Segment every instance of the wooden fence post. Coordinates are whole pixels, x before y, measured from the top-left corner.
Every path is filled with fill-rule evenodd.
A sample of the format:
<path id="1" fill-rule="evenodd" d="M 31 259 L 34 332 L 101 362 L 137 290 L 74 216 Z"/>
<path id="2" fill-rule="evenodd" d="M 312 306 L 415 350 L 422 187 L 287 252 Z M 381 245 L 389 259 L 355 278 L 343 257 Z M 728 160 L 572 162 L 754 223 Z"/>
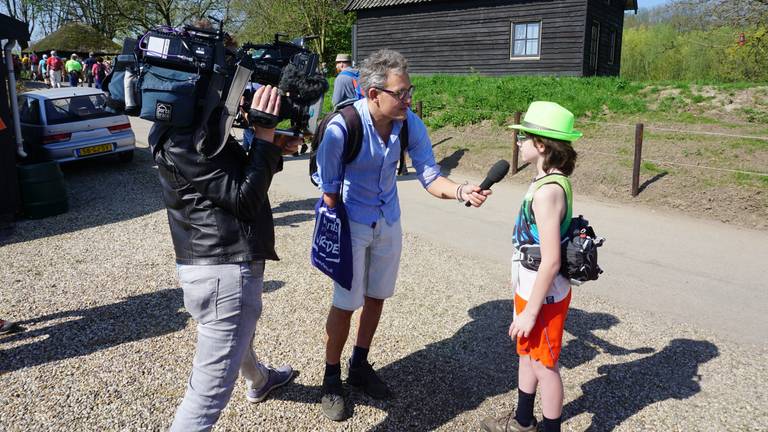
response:
<path id="1" fill-rule="evenodd" d="M 634 197 L 639 194 L 639 179 L 642 156 L 642 147 L 644 126 L 643 123 L 637 123 L 635 130 L 635 146 L 633 168 L 633 173 L 631 191 L 631 195 Z"/>
<path id="2" fill-rule="evenodd" d="M 513 148 L 512 163 L 511 167 L 512 175 L 516 174 L 518 171 L 519 147 L 517 144 L 517 134 L 520 132 L 516 129 L 514 129 Z M 514 124 L 520 124 L 521 112 L 516 111 L 514 115 Z"/>
<path id="3" fill-rule="evenodd" d="M 419 118 L 423 118 L 423 102 L 421 101 L 417 101 L 416 104 L 416 112 Z"/>

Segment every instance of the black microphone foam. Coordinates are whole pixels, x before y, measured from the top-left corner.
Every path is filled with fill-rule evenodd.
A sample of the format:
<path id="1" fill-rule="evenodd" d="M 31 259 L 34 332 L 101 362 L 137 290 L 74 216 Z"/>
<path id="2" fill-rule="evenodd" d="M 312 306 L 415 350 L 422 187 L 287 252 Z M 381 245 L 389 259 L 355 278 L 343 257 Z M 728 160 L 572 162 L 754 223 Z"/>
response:
<path id="1" fill-rule="evenodd" d="M 496 162 L 491 168 L 488 172 L 486 177 L 479 186 L 481 190 L 485 190 L 489 189 L 494 184 L 502 180 L 507 174 L 510 168 L 510 165 L 508 161 L 502 159 Z M 465 205 L 468 207 L 472 205 L 468 200 Z"/>

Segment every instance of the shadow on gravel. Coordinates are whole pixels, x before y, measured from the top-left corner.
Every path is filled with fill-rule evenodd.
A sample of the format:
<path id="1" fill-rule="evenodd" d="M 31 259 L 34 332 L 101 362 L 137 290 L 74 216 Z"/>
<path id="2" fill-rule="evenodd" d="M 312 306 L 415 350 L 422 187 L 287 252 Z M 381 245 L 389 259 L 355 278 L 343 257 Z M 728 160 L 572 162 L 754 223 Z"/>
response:
<path id="1" fill-rule="evenodd" d="M 717 346 L 708 341 L 699 341 L 687 339 L 674 339 L 661 351 L 649 356 L 629 362 L 600 366 L 597 370 L 600 376 L 580 386 L 584 395 L 563 407 L 563 420 L 588 412 L 593 414 L 592 422 L 587 431 L 610 431 L 620 425 L 627 419 L 654 403 L 670 399 L 684 400 L 691 397 L 701 391 L 700 382 L 701 376 L 698 372 L 698 366 L 718 357 L 719 353 Z"/>
<path id="2" fill-rule="evenodd" d="M 113 223 L 142 216 L 164 209 L 157 172 L 149 150 L 145 148 L 137 148 L 133 162 L 121 164 L 116 157 L 109 157 L 79 161 L 62 165 L 69 203 L 69 212 L 45 219 L 31 220 L 22 219 L 16 222 L 14 232 L 4 240 L 0 240 L 0 245 L 27 241 Z"/>
<path id="3" fill-rule="evenodd" d="M 565 344 L 559 361 L 561 366 L 569 369 L 573 369 L 594 359 L 601 354 L 616 356 L 632 354 L 648 354 L 654 352 L 652 348 L 648 347 L 633 349 L 629 349 L 617 346 L 593 334 L 594 330 L 607 330 L 620 322 L 618 318 L 610 314 L 595 312 L 588 312 L 575 308 L 569 308 L 565 331 L 576 337 Z"/>
<path id="4" fill-rule="evenodd" d="M 282 202 L 272 209 L 275 226 L 286 226 L 297 227 L 299 223 L 315 220 L 315 205 L 318 199 L 316 198 L 308 198 L 299 200 Z M 280 215 L 280 213 L 291 213 L 296 212 L 292 214 Z"/>
<path id="5" fill-rule="evenodd" d="M 428 345 L 424 348 L 379 369 L 378 373 L 396 394 L 394 399 L 387 401 L 374 400 L 351 388 L 346 403 L 353 413 L 356 405 L 369 405 L 387 412 L 387 417 L 368 431 L 434 430 L 449 423 L 461 413 L 474 411 L 488 398 L 506 393 L 513 405 L 516 400 L 518 355 L 507 333 L 513 314 L 513 304 L 508 299 L 486 302 L 468 311 L 472 319 L 451 337 Z M 677 340 L 661 352 L 637 361 L 621 365 L 602 366 L 598 371 L 605 375 L 584 385 L 585 396 L 568 405 L 563 419 L 577 415 L 592 407 L 596 424 L 618 424 L 650 403 L 672 397 L 663 395 L 676 391 L 681 395 L 699 391 L 695 373 L 697 365 L 717 355 L 717 348 L 708 342 L 684 341 Z M 615 356 L 651 353 L 651 348 L 629 349 L 617 346 L 594 335 L 593 331 L 607 329 L 619 323 L 615 316 L 603 313 L 592 313 L 573 308 L 569 312 L 566 331 L 575 336 L 563 349 L 561 360 L 566 368 L 573 368 L 586 363 L 601 354 Z M 291 384 L 273 398 L 317 405 L 319 413 L 320 387 Z M 619 405 L 629 405 L 635 396 L 639 398 L 636 409 L 616 422 L 611 421 Z M 605 393 L 615 392 L 615 398 Z M 654 396 L 653 389 L 661 391 Z"/>
<path id="6" fill-rule="evenodd" d="M 50 325 L 30 330 L 0 339 L 0 344 L 4 345 L 10 342 L 34 340 L 22 345 L 0 351 L 0 375 L 19 369 L 86 355 L 121 344 L 158 336 L 185 329 L 189 314 L 180 311 L 183 305 L 182 289 L 175 288 L 129 297 L 120 302 L 83 310 L 76 310 L 57 313 L 21 322 L 19 324 L 33 328 L 54 321 Z"/>
<path id="7" fill-rule="evenodd" d="M 499 300 L 485 303 L 470 310 L 471 321 L 450 338 L 431 344 L 420 350 L 381 368 L 378 372 L 396 394 L 394 399 L 387 401 L 374 400 L 356 391 L 350 392 L 347 403 L 353 412 L 356 405 L 371 405 L 388 413 L 387 418 L 371 430 L 432 430 L 447 423 L 459 414 L 477 408 L 486 398 L 511 391 L 516 388 L 517 362 L 513 346 L 506 332 L 512 315 L 512 303 L 508 300 Z M 318 405 L 319 412 L 320 386 L 288 385 L 274 398 Z M 376 347 L 372 355 L 374 361 Z"/>

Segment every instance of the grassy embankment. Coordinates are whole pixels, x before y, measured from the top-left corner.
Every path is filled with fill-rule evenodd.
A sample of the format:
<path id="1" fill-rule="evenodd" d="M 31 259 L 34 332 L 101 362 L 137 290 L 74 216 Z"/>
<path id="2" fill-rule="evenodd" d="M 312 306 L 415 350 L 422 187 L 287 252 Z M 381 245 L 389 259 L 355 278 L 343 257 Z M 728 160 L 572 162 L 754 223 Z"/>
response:
<path id="1" fill-rule="evenodd" d="M 577 116 L 576 127 L 584 131 L 584 138 L 577 143 L 579 162 L 572 180 L 579 191 L 601 199 L 636 202 L 708 215 L 720 220 L 744 222 L 747 226 L 768 227 L 768 177 L 744 172 L 768 173 L 768 141 L 743 137 L 756 136 L 768 137 L 768 84 L 691 82 L 633 82 L 617 78 L 490 77 L 434 75 L 412 77 L 416 89 L 414 100 L 423 102 L 424 121 L 430 127 L 436 155 L 445 171 L 481 175 L 498 158 L 512 159 L 512 133 L 503 126 L 512 122 L 515 111 L 524 111 L 532 100 L 553 100 L 568 108 Z M 630 198 L 631 169 L 634 150 L 634 124 L 645 123 L 641 180 L 642 192 L 637 198 Z M 530 178 L 531 170 L 527 168 L 509 181 L 526 182 Z M 741 137 L 699 134 L 695 132 L 736 135 Z M 325 104 L 329 108 L 330 93 Z"/>

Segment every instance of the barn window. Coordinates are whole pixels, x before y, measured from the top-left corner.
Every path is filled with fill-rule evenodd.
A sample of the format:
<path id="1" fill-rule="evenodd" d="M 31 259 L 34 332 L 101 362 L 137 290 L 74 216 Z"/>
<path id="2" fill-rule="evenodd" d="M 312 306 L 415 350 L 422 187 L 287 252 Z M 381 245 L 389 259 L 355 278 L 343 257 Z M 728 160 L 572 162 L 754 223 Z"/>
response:
<path id="1" fill-rule="evenodd" d="M 537 22 L 530 22 L 512 23 L 512 35 L 511 58 L 538 58 L 540 53 L 540 49 L 541 31 L 540 33 L 541 21 Z"/>
<path id="2" fill-rule="evenodd" d="M 598 66 L 598 53 L 599 45 L 600 23 L 595 20 L 592 24 L 590 38 L 590 49 L 589 64 L 591 73 L 596 74 Z"/>

